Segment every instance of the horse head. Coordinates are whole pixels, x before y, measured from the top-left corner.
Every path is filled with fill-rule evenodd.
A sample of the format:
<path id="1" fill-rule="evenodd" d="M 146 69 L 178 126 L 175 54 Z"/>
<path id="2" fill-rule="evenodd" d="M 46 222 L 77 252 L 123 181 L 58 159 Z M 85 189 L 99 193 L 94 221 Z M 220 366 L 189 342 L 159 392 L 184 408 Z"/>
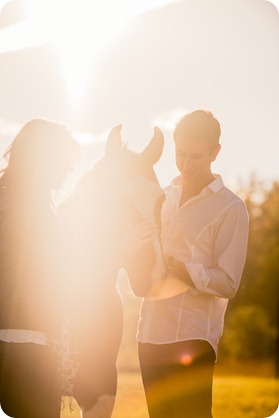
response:
<path id="1" fill-rule="evenodd" d="M 155 127 L 153 136 L 145 149 L 141 153 L 136 153 L 129 150 L 123 144 L 121 137 L 121 125 L 117 125 L 110 133 L 107 140 L 104 161 L 106 161 L 112 173 L 117 172 L 118 183 L 122 189 L 116 193 L 122 196 L 120 199 L 122 213 L 125 217 L 124 222 L 124 233 L 129 230 L 130 237 L 136 229 L 134 228 L 138 223 L 139 227 L 145 222 L 156 225 L 158 233 L 146 244 L 141 246 L 135 254 L 131 254 L 127 257 L 124 256 L 123 263 L 128 273 L 133 291 L 137 296 L 144 296 L 155 294 L 159 290 L 163 280 L 165 271 L 165 266 L 160 239 L 161 215 L 161 209 L 165 196 L 163 191 L 160 186 L 154 170 L 154 166 L 160 158 L 163 150 L 164 142 L 164 138 L 160 129 Z"/>
<path id="2" fill-rule="evenodd" d="M 164 144 L 164 140 L 162 132 L 157 128 L 154 129 L 154 135 L 146 148 L 140 153 L 136 153 L 129 150 L 123 144 L 120 133 L 121 131 L 121 125 L 117 125 L 110 133 L 107 140 L 105 154 L 105 160 L 110 160 L 110 165 L 115 165 L 115 167 L 108 167 L 113 173 L 117 172 L 116 178 L 123 189 L 123 195 L 134 205 L 134 215 L 137 214 L 139 219 L 143 219 L 155 222 L 158 226 L 160 223 L 160 208 L 165 195 L 160 186 L 154 170 L 154 166 L 161 157 Z"/>

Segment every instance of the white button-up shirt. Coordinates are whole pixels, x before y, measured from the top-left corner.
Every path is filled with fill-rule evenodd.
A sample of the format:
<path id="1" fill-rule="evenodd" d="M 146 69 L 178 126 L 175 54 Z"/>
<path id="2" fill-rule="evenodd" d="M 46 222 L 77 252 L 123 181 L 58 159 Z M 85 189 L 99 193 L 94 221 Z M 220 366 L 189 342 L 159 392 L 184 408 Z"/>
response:
<path id="1" fill-rule="evenodd" d="M 162 213 L 162 242 L 165 256 L 171 256 L 184 263 L 195 287 L 188 287 L 181 294 L 161 300 L 145 298 L 142 305 L 137 337 L 139 341 L 143 343 L 164 344 L 188 340 L 198 339 L 208 341 L 217 353 L 218 343 L 223 331 L 224 316 L 229 299 L 234 297 L 239 286 L 245 262 L 248 237 L 248 215 L 244 202 L 224 185 L 220 176 L 216 176 L 215 180 L 202 190 L 200 194 L 188 200 L 179 208 L 179 204 L 182 191 L 182 181 L 178 177 L 165 189 L 166 197 Z"/>

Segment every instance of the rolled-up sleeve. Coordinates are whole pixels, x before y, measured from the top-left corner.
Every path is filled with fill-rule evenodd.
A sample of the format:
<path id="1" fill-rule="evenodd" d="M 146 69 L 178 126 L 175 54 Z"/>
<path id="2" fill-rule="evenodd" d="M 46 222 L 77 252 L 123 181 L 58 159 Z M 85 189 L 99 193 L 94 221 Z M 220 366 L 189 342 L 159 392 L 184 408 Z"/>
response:
<path id="1" fill-rule="evenodd" d="M 212 265 L 203 263 L 203 260 L 199 260 L 199 252 L 195 250 L 195 246 L 199 246 L 199 240 L 203 240 L 202 234 L 207 232 L 203 231 L 194 244 L 194 254 L 191 261 L 185 264 L 189 274 L 197 290 L 204 293 L 229 299 L 234 297 L 239 287 L 246 257 L 248 238 L 248 226 L 249 224 L 247 210 L 243 201 L 239 200 L 229 206 L 223 213 L 218 221 L 215 220 L 215 239 L 213 244 Z"/>

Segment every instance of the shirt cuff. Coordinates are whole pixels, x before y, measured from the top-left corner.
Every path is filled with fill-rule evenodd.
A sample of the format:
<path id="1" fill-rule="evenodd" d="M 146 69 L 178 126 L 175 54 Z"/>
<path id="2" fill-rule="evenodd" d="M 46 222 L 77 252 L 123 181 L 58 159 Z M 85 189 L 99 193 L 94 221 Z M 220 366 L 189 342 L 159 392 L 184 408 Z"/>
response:
<path id="1" fill-rule="evenodd" d="M 210 278 L 207 276 L 203 266 L 201 263 L 186 263 L 185 266 L 197 290 L 201 291 L 205 291 L 208 285 Z"/>

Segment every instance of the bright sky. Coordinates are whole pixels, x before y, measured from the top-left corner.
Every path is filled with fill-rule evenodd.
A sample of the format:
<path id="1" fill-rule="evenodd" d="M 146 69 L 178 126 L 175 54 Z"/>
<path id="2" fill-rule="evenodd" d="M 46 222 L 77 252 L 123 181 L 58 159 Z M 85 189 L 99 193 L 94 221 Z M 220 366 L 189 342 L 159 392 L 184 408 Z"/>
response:
<path id="1" fill-rule="evenodd" d="M 29 13 L 30 17 L 14 25 L 1 29 L 0 34 L 0 55 L 8 51 L 17 51 L 32 46 L 44 44 L 52 39 L 56 41 L 56 47 L 59 51 L 60 63 L 64 74 L 62 81 L 66 83 L 70 101 L 75 104 L 73 111 L 76 117 L 88 85 L 89 80 L 93 78 L 104 50 L 120 31 L 125 31 L 125 25 L 130 17 L 150 9 L 175 2 L 171 0 L 104 0 L 100 1 L 84 0 L 22 0 Z M 259 141 L 263 134 L 265 125 L 273 130 L 268 117 L 256 131 L 260 137 L 253 143 L 252 139 L 244 136 L 252 134 L 244 132 L 241 139 L 241 133 L 242 126 L 236 127 L 234 134 L 239 137 L 235 143 L 230 143 L 236 138 L 230 138 L 227 134 L 229 143 L 224 145 L 220 160 L 217 164 L 217 170 L 224 172 L 229 181 L 238 175 L 246 177 L 254 171 L 259 172 L 260 177 L 279 178 L 277 164 L 273 164 L 275 152 L 279 152 L 277 139 L 269 133 L 271 144 L 269 153 L 261 151 Z M 193 100 L 182 105 L 181 98 L 169 100 L 166 92 L 165 107 L 157 105 L 158 110 L 150 113 L 151 123 L 159 126 L 170 134 L 175 120 L 191 106 L 215 106 L 215 101 L 206 101 L 202 95 L 200 102 Z M 110 129 L 112 121 L 118 117 L 130 128 L 126 132 L 133 132 L 137 127 L 136 123 L 141 123 L 145 116 L 144 110 L 140 120 L 136 114 L 144 105 L 144 101 L 139 102 L 137 108 L 133 106 L 125 109 L 120 113 L 121 104 L 115 100 L 108 111 L 108 126 L 104 128 L 103 133 Z M 19 128 L 21 117 L 14 118 L 12 113 L 5 118 L 1 113 L 0 120 L 0 133 L 4 136 L 10 137 Z M 232 102 L 228 108 L 224 105 L 224 116 L 221 104 L 218 101 L 217 111 L 224 120 L 224 131 L 232 129 L 227 120 L 229 112 L 236 110 Z M 166 174 L 162 176 L 163 181 L 173 174 L 172 169 L 168 169 L 170 161 L 165 156 L 159 169 Z M 224 81 L 223 88 L 224 100 L 233 94 L 233 85 L 227 93 L 225 75 L 220 73 L 218 83 Z M 125 73 L 127 83 L 130 87 L 130 91 L 137 88 L 133 83 L 132 73 L 136 72 L 136 67 L 132 66 L 131 74 Z M 9 78 L 5 84 L 6 100 L 11 100 L 15 91 L 9 91 Z M 127 102 L 134 99 L 128 97 L 128 87 L 124 85 L 121 91 Z M 178 89 L 183 79 L 173 79 L 173 90 Z M 243 93 L 243 97 L 239 96 L 238 100 L 248 99 L 253 87 L 252 83 L 247 94 Z M 83 133 L 83 138 L 93 138 L 87 127 Z M 167 25 L 161 31 L 162 39 L 170 29 Z M 115 88 L 113 81 L 108 80 L 109 89 L 113 92 Z M 252 143 L 255 154 L 250 158 L 249 149 Z M 230 158 L 238 163 L 237 171 L 231 163 Z M 9 2 L 0 0 L 0 9 Z M 279 9 L 279 0 L 270 1 Z M 0 100 L 4 100 L 5 96 L 2 92 L 0 87 Z M 260 110 L 256 108 L 255 118 L 259 118 Z M 204 97 L 206 95 L 210 85 L 204 87 Z M 246 108 L 254 104 L 251 96 L 251 102 L 245 104 Z M 265 148 L 269 146 L 267 142 L 269 138 L 264 138 Z M 224 59 L 230 59 L 226 51 L 224 51 Z M 205 7 L 210 4 L 210 0 L 204 0 Z M 256 70 L 260 71 L 260 63 L 256 63 Z M 270 113 L 274 112 L 275 97 Z M 165 98 L 158 95 L 157 102 Z M 173 104 L 170 109 L 167 105 L 168 101 Z M 193 56 L 199 66 L 198 57 Z M 244 82 L 249 82 L 249 75 Z M 168 66 L 166 73 L 172 68 Z M 178 60 L 174 54 L 174 60 Z M 176 87 L 174 81 L 178 82 Z M 164 38 L 168 42 L 168 37 Z"/>
<path id="2" fill-rule="evenodd" d="M 62 66 L 66 69 L 65 74 L 68 79 L 68 87 L 74 100 L 78 101 L 85 87 L 90 70 L 94 69 L 94 62 L 102 50 L 123 27 L 126 21 L 134 15 L 167 3 L 173 0 L 104 0 L 100 2 L 89 0 L 22 0 L 22 10 L 28 12 L 30 18 L 4 30 L 1 37 L 0 52 L 15 50 L 41 44 L 50 40 L 55 40 L 60 52 Z M 76 66 L 76 62 L 84 64 L 82 77 L 80 73 L 81 65 Z M 88 55 L 89 41 L 91 54 Z M 2 5 L 8 2 L 1 0 Z M 84 85 L 80 84 L 82 78 Z"/>

